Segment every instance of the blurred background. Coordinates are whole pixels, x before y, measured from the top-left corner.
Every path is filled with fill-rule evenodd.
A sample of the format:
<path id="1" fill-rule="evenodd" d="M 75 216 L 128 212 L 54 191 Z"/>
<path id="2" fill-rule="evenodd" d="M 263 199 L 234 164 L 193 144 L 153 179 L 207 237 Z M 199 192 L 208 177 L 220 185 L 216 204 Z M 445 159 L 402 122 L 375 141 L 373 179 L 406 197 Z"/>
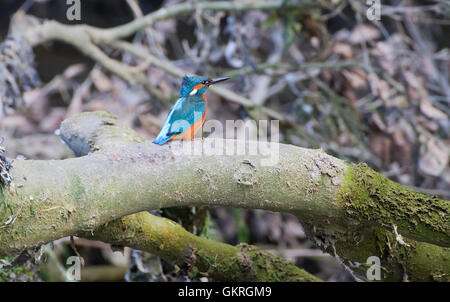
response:
<path id="1" fill-rule="evenodd" d="M 330 154 L 353 163 L 364 162 L 394 181 L 423 192 L 450 199 L 450 87 L 449 83 L 450 5 L 446 0 L 424 1 L 402 0 L 382 1 L 381 20 L 368 21 L 366 1 L 328 0 L 300 9 L 233 11 L 198 11 L 161 21 L 134 34 L 126 40 L 143 47 L 160 61 L 169 62 L 186 73 L 211 76 L 227 76 L 233 79 L 220 85 L 251 100 L 257 107 L 244 106 L 238 102 L 208 92 L 208 119 L 227 120 L 270 119 L 280 116 L 280 142 L 310 148 L 321 148 Z M 168 98 L 161 100 L 141 85 L 132 85 L 105 69 L 70 46 L 59 42 L 50 42 L 34 48 L 34 61 L 37 72 L 23 95 L 22 104 L 8 97 L 0 87 L 0 133 L 9 158 L 62 159 L 75 156 L 59 139 L 55 132 L 66 117 L 84 111 L 104 110 L 118 116 L 121 121 L 150 140 L 157 135 L 170 107 L 177 97 L 181 79 L 153 64 L 149 64 L 125 51 L 101 48 L 112 58 L 142 69 L 153 89 Z M 315 248 L 294 216 L 266 211 L 217 208 L 167 209 L 156 213 L 174 219 L 195 234 L 236 245 L 240 242 L 250 243 L 292 260 L 299 266 L 327 281 L 354 281 L 352 277 L 337 260 Z M 55 268 L 67 266 L 65 259 L 78 253 L 86 260 L 81 276 L 83 281 L 190 281 L 183 270 L 142 251 L 112 247 L 104 243 L 75 238 L 73 245 L 69 238 L 63 238 L 48 246 L 45 252 L 46 261 L 14 256 L 0 259 L 0 280 L 19 281 L 49 281 L 62 280 Z M 108 28 L 129 22 L 140 16 L 182 1 L 93 0 L 81 1 L 81 21 L 68 21 L 66 17 L 67 1 L 45 0 L 2 0 L 0 4 L 0 42 L 5 40 L 16 13 L 34 16 L 33 20 L 53 19 L 66 24 L 87 24 L 98 27 Z M 303 3 L 307 1 L 286 1 Z"/>

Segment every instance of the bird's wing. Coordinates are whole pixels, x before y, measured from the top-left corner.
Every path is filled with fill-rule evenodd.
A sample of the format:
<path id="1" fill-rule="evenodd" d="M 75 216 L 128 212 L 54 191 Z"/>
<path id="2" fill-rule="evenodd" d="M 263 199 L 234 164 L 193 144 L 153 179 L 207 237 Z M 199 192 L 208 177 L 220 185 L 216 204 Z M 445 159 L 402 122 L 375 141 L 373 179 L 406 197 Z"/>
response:
<path id="1" fill-rule="evenodd" d="M 181 133 L 188 129 L 197 121 L 201 118 L 205 110 L 205 104 L 201 97 L 180 97 L 177 101 L 172 107 L 169 112 L 163 127 L 154 142 L 158 144 L 163 144 L 167 142 L 173 135 Z"/>
<path id="2" fill-rule="evenodd" d="M 183 132 L 189 128 L 197 121 L 202 118 L 205 109 L 205 105 L 202 99 L 198 97 L 191 97 L 187 98 L 180 98 L 175 104 L 172 108 L 168 116 L 167 121 L 170 125 L 168 132 L 168 134 L 178 134 Z"/>

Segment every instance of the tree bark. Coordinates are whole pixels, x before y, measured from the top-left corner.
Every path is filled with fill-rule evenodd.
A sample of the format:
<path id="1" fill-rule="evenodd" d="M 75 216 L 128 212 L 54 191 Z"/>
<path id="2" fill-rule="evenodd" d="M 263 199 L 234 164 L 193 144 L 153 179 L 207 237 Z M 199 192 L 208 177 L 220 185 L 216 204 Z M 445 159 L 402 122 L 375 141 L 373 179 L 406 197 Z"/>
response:
<path id="1" fill-rule="evenodd" d="M 122 217 L 99 227 L 92 232 L 85 232 L 78 235 L 83 237 L 102 241 L 121 246 L 126 246 L 152 253 L 169 262 L 175 263 L 187 269 L 188 273 L 191 277 L 206 276 L 218 281 L 293 281 L 298 282 L 321 281 L 321 280 L 294 265 L 289 261 L 260 250 L 256 246 L 242 245 L 236 247 L 196 236 L 186 230 L 180 225 L 168 219 L 152 215 L 146 211 Z M 126 126 L 118 124 L 117 118 L 108 114 L 99 112 L 86 113 L 67 119 L 62 125 L 60 133 L 61 137 L 74 152 L 78 156 L 83 156 L 91 152 L 122 146 L 144 141 L 144 138 Z"/>
<path id="2" fill-rule="evenodd" d="M 405 188 L 383 177 L 363 164 L 350 165 L 319 150 L 313 150 L 279 144 L 280 160 L 276 166 L 261 166 L 261 155 L 181 155 L 182 145 L 172 144 L 162 147 L 146 142 L 122 147 L 112 148 L 79 158 L 56 161 L 16 161 L 11 171 L 15 181 L 15 193 L 3 189 L 2 204 L 8 204 L 3 209 L 1 217 L 4 224 L 0 230 L 0 254 L 7 254 L 54 240 L 61 237 L 93 231 L 108 222 L 120 217 L 141 211 L 175 206 L 214 205 L 261 209 L 294 213 L 307 227 L 310 237 L 325 250 L 342 258 L 345 264 L 362 273 L 364 269 L 358 268 L 356 262 L 363 263 L 366 256 L 380 256 L 391 277 L 399 278 L 399 266 L 405 265 L 410 280 L 448 278 L 449 203 Z M 394 225 L 399 234 L 417 240 L 401 240 L 378 227 L 391 230 Z M 243 144 L 250 145 L 254 143 L 230 140 L 216 141 L 225 145 Z M 431 268 L 426 275 L 415 273 L 418 264 L 421 270 Z M 112 141 L 117 133 L 111 132 L 104 137 Z M 206 140 L 193 142 L 198 148 Z M 132 133 L 125 132 L 125 136 L 133 137 Z M 428 256 L 434 261 L 424 261 Z"/>
<path id="3" fill-rule="evenodd" d="M 96 126 L 106 133 L 86 133 L 72 138 L 71 144 L 80 145 L 79 155 L 105 147 L 104 151 L 79 158 L 61 161 L 16 161 L 12 170 L 16 187 L 0 189 L 0 254 L 7 254 L 44 243 L 67 235 L 95 233 L 111 241 L 142 244 L 129 238 L 100 232 L 108 222 L 113 231 L 119 218 L 139 211 L 171 206 L 211 204 L 291 212 L 297 215 L 308 232 L 309 237 L 324 250 L 338 257 L 346 265 L 361 276 L 365 275 L 366 269 L 363 264 L 369 256 L 380 256 L 384 272 L 383 280 L 450 280 L 449 243 L 449 202 L 408 189 L 387 179 L 369 168 L 365 164 L 351 165 L 318 151 L 279 144 L 280 162 L 276 167 L 262 167 L 259 156 L 198 156 L 174 155 L 173 151 L 181 147 L 174 145 L 159 147 L 146 143 L 118 147 L 125 138 L 130 142 L 140 142 L 139 136 L 131 130 L 125 130 L 114 123 Z M 100 29 L 82 25 L 69 26 L 49 21 L 20 32 L 32 47 L 53 40 L 65 41 L 130 83 L 141 84 L 153 95 L 162 100 L 165 96 L 149 84 L 143 73 L 109 57 L 98 47 L 107 45 L 126 50 L 130 45 L 119 40 L 159 20 L 199 9 L 226 10 L 273 9 L 282 6 L 284 1 L 270 1 L 259 6 L 218 1 L 199 3 L 195 5 L 182 4 L 158 11 L 113 29 Z M 248 108 L 252 106 L 252 102 L 229 91 L 217 89 L 216 92 Z M 281 114 L 262 106 L 265 114 L 279 120 Z M 216 142 L 229 146 L 243 143 L 228 140 Z M 165 64 L 162 68 L 177 73 L 173 66 Z M 133 49 L 136 56 L 146 55 L 138 49 Z M 81 126 L 87 114 L 72 127 Z M 123 235 L 134 228 L 129 222 L 130 230 L 124 230 Z M 103 114 L 105 120 L 113 118 Z M 149 250 L 156 246 L 146 245 Z M 305 9 L 314 4 L 307 3 Z"/>

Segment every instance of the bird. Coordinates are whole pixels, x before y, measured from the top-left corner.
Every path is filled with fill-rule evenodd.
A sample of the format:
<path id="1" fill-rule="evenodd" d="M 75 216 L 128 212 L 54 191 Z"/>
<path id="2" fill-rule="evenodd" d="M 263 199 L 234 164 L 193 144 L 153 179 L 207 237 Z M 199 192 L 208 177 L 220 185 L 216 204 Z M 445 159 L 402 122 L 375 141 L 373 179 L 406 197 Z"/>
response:
<path id="1" fill-rule="evenodd" d="M 171 108 L 163 126 L 158 135 L 153 141 L 154 144 L 162 145 L 172 140 L 178 139 L 185 140 L 194 140 L 194 135 L 201 127 L 205 120 L 207 109 L 207 100 L 205 96 L 205 93 L 210 86 L 229 79 L 226 77 L 212 79 L 207 77 L 197 76 L 183 76 L 179 98 Z"/>

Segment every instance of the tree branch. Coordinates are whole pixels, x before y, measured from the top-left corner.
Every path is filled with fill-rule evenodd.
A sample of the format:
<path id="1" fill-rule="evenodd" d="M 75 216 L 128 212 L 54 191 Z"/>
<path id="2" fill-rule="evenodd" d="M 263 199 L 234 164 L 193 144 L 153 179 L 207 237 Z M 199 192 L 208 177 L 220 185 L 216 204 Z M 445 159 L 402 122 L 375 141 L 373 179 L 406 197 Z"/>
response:
<path id="1" fill-rule="evenodd" d="M 131 247 L 135 249 L 144 250 L 159 256 L 167 261 L 176 263 L 187 268 L 191 277 L 206 276 L 218 281 L 256 281 L 260 282 L 269 281 L 285 281 L 308 282 L 321 280 L 299 268 L 289 261 L 260 250 L 256 247 L 247 245 L 241 245 L 237 247 L 196 236 L 186 230 L 180 225 L 168 219 L 152 215 L 147 212 L 141 212 L 136 214 L 130 215 L 106 224 L 95 230 L 92 236 L 88 233 L 80 234 L 84 237 L 91 238 L 118 245 Z"/>
<path id="2" fill-rule="evenodd" d="M 124 25 L 109 29 L 96 28 L 86 25 L 66 25 L 53 21 L 47 21 L 24 32 L 24 36 L 27 42 L 33 47 L 49 41 L 61 41 L 73 46 L 114 74 L 131 84 L 141 84 L 149 94 L 167 103 L 171 101 L 169 97 L 150 84 L 144 73 L 136 68 L 124 64 L 107 56 L 97 45 L 109 45 L 127 51 L 141 58 L 147 62 L 155 65 L 175 76 L 182 77 L 186 73 L 169 62 L 159 60 L 147 51 L 126 42 L 120 40 L 153 23 L 182 13 L 191 12 L 197 9 L 208 10 L 239 11 L 284 8 L 306 8 L 318 7 L 318 3 L 310 2 L 292 4 L 281 1 L 272 1 L 250 4 L 246 4 L 238 2 L 218 1 L 214 2 L 184 3 L 161 9 Z M 285 117 L 274 110 L 263 106 L 258 106 L 248 99 L 239 95 L 228 89 L 221 87 L 210 87 L 212 92 L 249 109 L 254 108 L 260 108 L 262 113 L 266 114 L 270 117 L 285 122 Z"/>
<path id="3" fill-rule="evenodd" d="M 113 244 L 131 247 L 135 249 L 144 250 L 154 254 L 169 262 L 174 262 L 187 268 L 191 277 L 199 274 L 219 281 L 321 281 L 288 261 L 260 250 L 256 247 L 243 245 L 239 247 L 235 247 L 196 236 L 184 230 L 182 226 L 170 220 L 152 215 L 145 211 L 117 219 L 99 227 L 92 232 L 85 232 L 77 235 L 87 238 L 99 240 Z M 61 137 L 79 157 L 91 152 L 122 146 L 144 141 L 144 139 L 131 129 L 118 123 L 117 118 L 108 114 L 99 112 L 81 114 L 66 120 L 61 127 Z"/>
<path id="4" fill-rule="evenodd" d="M 186 72 L 172 64 L 171 62 L 160 60 L 154 56 L 144 48 L 132 44 L 124 41 L 110 41 L 108 45 L 126 52 L 128 52 L 141 59 L 160 68 L 174 76 L 182 78 L 186 73 Z M 243 106 L 247 108 L 260 108 L 262 112 L 266 114 L 270 117 L 280 121 L 286 121 L 285 117 L 281 114 L 269 108 L 263 106 L 259 106 L 254 103 L 249 99 L 241 96 L 234 92 L 226 88 L 220 87 L 211 86 L 209 90 L 216 94 Z"/>
<path id="5" fill-rule="evenodd" d="M 162 8 L 141 18 L 138 18 L 124 25 L 109 29 L 97 29 L 93 30 L 93 36 L 96 41 L 103 43 L 121 39 L 127 37 L 141 29 L 162 20 L 171 18 L 184 13 L 192 13 L 196 10 L 225 11 L 231 11 L 267 10 L 282 9 L 280 8 L 291 9 L 308 9 L 320 7 L 320 3 L 313 1 L 291 3 L 284 1 L 279 0 L 275 1 L 264 1 L 248 3 L 237 1 L 223 1 L 187 2 L 174 5 L 166 8 Z"/>
<path id="6" fill-rule="evenodd" d="M 449 202 L 406 189 L 386 179 L 364 165 L 349 165 L 318 150 L 311 150 L 280 144 L 270 144 L 279 147 L 280 161 L 275 167 L 262 166 L 260 162 L 262 156 L 254 155 L 213 156 L 205 155 L 183 155 L 180 149 L 183 145 L 171 144 L 161 147 L 146 142 L 123 147 L 109 149 L 80 158 L 57 161 L 16 161 L 11 171 L 16 183 L 16 193 L 3 191 L 0 204 L 8 204 L 0 212 L 0 218 L 3 224 L 0 230 L 0 254 L 7 254 L 70 235 L 93 231 L 108 222 L 120 217 L 145 210 L 174 206 L 212 204 L 226 206 L 264 209 L 295 213 L 308 229 L 309 235 L 325 250 L 346 260 L 348 265 L 363 261 L 363 256 L 380 254 L 379 245 L 383 233 L 386 238 L 382 245 L 397 251 L 395 238 L 389 237 L 389 232 L 379 230 L 374 234 L 367 231 L 372 226 L 379 225 L 390 230 L 394 225 L 403 236 L 448 247 L 449 237 Z M 450 271 L 441 255 L 448 255 L 448 249 L 405 239 L 410 246 L 409 258 L 392 258 L 392 253 L 388 255 L 390 260 L 384 264 L 394 268 L 396 263 L 412 263 L 426 254 L 436 256 L 432 264 Z M 73 127 L 78 130 L 64 139 L 72 144 L 84 136 L 82 128 Z M 244 142 L 230 140 L 213 140 L 230 147 Z M 116 139 L 112 132 L 108 135 L 105 127 L 105 142 Z M 425 261 L 420 265 L 411 266 L 412 270 L 430 265 Z M 106 121 L 105 125 L 115 127 L 116 122 Z M 70 124 L 70 120 L 62 125 L 62 132 Z M 212 140 L 193 143 L 197 147 Z M 130 133 L 124 133 L 133 141 L 137 139 Z M 90 128 L 94 129 L 95 123 L 89 122 Z M 359 241 L 360 246 L 355 249 L 355 244 Z"/>
<path id="7" fill-rule="evenodd" d="M 258 208 L 295 213 L 303 223 L 310 237 L 324 250 L 339 257 L 348 266 L 361 273 L 366 272 L 357 263 L 364 263 L 368 256 L 379 255 L 391 278 L 415 280 L 448 280 L 450 270 L 448 258 L 450 242 L 449 219 L 449 202 L 407 189 L 383 177 L 363 164 L 349 165 L 320 151 L 303 149 L 279 144 L 281 162 L 275 167 L 263 167 L 258 156 L 199 156 L 173 155 L 172 151 L 180 151 L 180 146 L 155 147 L 147 142 L 130 146 L 110 149 L 81 158 L 62 161 L 16 161 L 12 170 L 17 189 L 0 191 L 0 254 L 6 254 L 69 235 L 90 232 L 117 218 L 144 210 L 170 206 L 206 204 L 216 204 L 237 207 Z M 67 26 L 50 20 L 25 32 L 25 38 L 33 46 L 52 40 L 60 40 L 72 45 L 130 83 L 146 84 L 145 75 L 134 68 L 107 57 L 95 43 L 128 47 L 125 42 L 115 41 L 157 21 L 196 9 L 216 9 L 207 5 L 227 5 L 226 10 L 252 9 L 257 5 L 238 4 L 234 2 L 201 2 L 193 6 L 189 3 L 160 10 L 122 26 L 111 29 L 98 29 L 83 25 Z M 249 108 L 253 107 L 251 100 L 235 98 L 231 100 Z M 217 144 L 233 146 L 242 142 L 216 140 Z M 146 89 L 156 97 L 159 91 L 155 87 L 147 85 Z M 281 5 L 282 0 L 256 4 L 261 5 Z M 406 238 L 402 240 L 390 232 L 394 229 Z M 222 92 L 225 97 L 232 98 L 232 91 Z M 276 117 L 278 113 L 267 111 L 268 116 Z M 168 62 L 167 70 L 177 70 Z M 122 140 L 111 135 L 110 139 Z M 89 47 L 82 43 L 90 43 Z"/>
<path id="8" fill-rule="evenodd" d="M 261 252 L 260 261 L 256 260 L 251 263 L 261 263 L 264 271 L 272 272 L 271 268 L 276 263 L 278 274 L 249 274 L 247 265 L 236 266 L 233 270 L 233 274 L 225 273 L 229 263 L 235 265 L 245 258 L 239 256 L 241 251 L 237 248 L 206 241 L 200 244 L 196 244 L 200 239 L 172 222 L 152 215 L 146 211 L 120 218 L 100 227 L 93 232 L 84 233 L 84 237 L 102 240 L 117 245 L 125 245 L 151 252 L 169 261 L 173 261 L 182 265 L 190 262 L 190 273 L 198 271 L 203 272 L 208 271 L 208 275 L 216 280 L 251 280 L 266 280 L 271 275 L 272 280 L 292 280 L 297 281 L 303 279 L 305 273 L 286 261 L 272 257 Z M 450 271 L 450 263 L 446 260 L 450 250 L 429 244 L 405 239 L 406 245 L 398 245 L 395 234 L 378 228 L 355 228 L 341 232 L 309 227 L 304 224 L 311 238 L 324 250 L 338 257 L 347 266 L 361 277 L 365 276 L 367 267 L 355 264 L 364 263 L 370 256 L 379 255 L 385 270 L 383 281 L 412 280 L 410 281 L 447 281 L 450 277 L 445 272 Z M 84 113 L 66 120 L 61 127 L 61 136 L 78 155 L 84 155 L 89 151 L 101 150 L 142 141 L 144 139 L 129 128 L 119 124 L 116 118 L 106 113 L 95 112 L 93 113 Z M 235 257 L 227 257 L 233 248 Z M 243 251 L 256 251 L 254 247 L 249 250 L 247 246 Z M 210 244 L 209 249 L 201 248 L 205 244 Z M 196 266 L 192 264 L 192 259 L 197 259 Z M 322 241 L 325 237 L 329 241 Z M 211 263 L 218 264 L 211 267 Z"/>

